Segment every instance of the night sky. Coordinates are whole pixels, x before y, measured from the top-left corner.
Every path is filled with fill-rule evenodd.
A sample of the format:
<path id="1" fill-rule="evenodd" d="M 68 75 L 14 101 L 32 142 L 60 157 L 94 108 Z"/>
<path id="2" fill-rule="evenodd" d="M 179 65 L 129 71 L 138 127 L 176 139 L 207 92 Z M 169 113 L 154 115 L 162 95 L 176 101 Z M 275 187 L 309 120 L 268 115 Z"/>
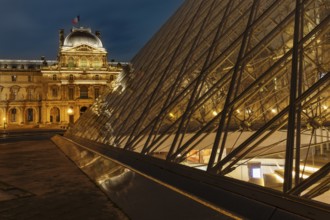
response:
<path id="1" fill-rule="evenodd" d="M 160 28 L 166 21 L 180 6 L 185 0 L 1 0 L 0 15 L 0 59 L 39 59 L 44 56 L 48 59 L 56 59 L 58 50 L 58 33 L 61 28 L 65 29 L 65 35 L 67 35 L 73 26 L 72 21 L 75 16 L 80 15 L 80 22 L 78 26 L 91 27 L 93 32 L 98 29 L 101 33 L 101 38 L 104 46 L 108 52 L 108 60 L 113 59 L 117 61 L 129 61 Z"/>

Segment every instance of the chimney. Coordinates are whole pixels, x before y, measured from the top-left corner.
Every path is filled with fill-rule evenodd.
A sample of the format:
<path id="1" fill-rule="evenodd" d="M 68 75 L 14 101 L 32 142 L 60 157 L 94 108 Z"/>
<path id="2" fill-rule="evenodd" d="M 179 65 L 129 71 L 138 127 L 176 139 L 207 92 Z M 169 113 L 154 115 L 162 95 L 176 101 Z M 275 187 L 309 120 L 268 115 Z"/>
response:
<path id="1" fill-rule="evenodd" d="M 60 29 L 59 34 L 59 43 L 60 47 L 62 47 L 64 43 L 64 29 Z"/>
<path id="2" fill-rule="evenodd" d="M 100 31 L 95 31 L 95 35 L 99 38 L 101 38 L 101 36 Z"/>

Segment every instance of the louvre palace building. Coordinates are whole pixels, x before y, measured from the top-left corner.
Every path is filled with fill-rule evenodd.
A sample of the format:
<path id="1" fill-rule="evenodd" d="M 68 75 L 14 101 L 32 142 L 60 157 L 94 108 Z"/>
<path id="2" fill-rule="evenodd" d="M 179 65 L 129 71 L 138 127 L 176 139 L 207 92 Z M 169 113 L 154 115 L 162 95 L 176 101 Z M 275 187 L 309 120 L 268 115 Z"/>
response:
<path id="1" fill-rule="evenodd" d="M 70 33 L 65 36 L 63 28 L 59 32 L 59 51 L 57 60 L 47 60 L 43 57 L 39 60 L 14 60 L 0 59 L 0 111 L 1 127 L 5 128 L 28 127 L 43 127 L 66 128 L 67 125 L 76 121 L 92 104 L 98 97 L 102 93 L 106 90 L 113 90 L 117 85 L 117 79 L 122 71 L 122 67 L 126 63 L 108 62 L 107 57 L 107 51 L 103 46 L 100 36 L 100 32 L 93 33 L 90 28 L 73 28 Z"/>

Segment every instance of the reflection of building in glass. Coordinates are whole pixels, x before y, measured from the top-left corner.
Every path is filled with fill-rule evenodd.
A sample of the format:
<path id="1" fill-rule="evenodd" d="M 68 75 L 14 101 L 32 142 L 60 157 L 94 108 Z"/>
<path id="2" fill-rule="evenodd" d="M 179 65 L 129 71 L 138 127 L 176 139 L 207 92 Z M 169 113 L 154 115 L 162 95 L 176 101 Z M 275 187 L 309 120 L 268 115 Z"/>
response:
<path id="1" fill-rule="evenodd" d="M 330 61 L 329 57 L 330 29 L 330 2 L 323 0 L 308 1 L 270 0 L 266 1 L 250 0 L 223 0 L 203 1 L 187 1 L 151 41 L 133 59 L 133 69 L 123 80 L 120 89 L 102 96 L 66 135 L 84 138 L 154 157 L 161 158 L 170 163 L 176 163 L 204 170 L 210 175 L 224 176 L 249 182 L 282 191 L 284 195 L 294 195 L 329 203 L 330 127 Z M 313 181 L 305 182 L 307 177 L 312 177 Z"/>
<path id="2" fill-rule="evenodd" d="M 100 35 L 92 33 L 90 29 L 86 28 L 73 28 L 71 32 L 64 38 L 64 31 L 60 29 L 60 41 L 58 59 L 57 61 L 43 59 L 39 60 L 0 60 L 0 118 L 6 118 L 9 127 L 26 126 L 65 126 L 70 122 L 76 121 L 83 112 L 91 106 L 95 99 L 106 90 L 110 91 L 117 85 L 115 80 L 122 71 L 122 64 L 107 61 L 107 52 L 100 39 Z M 69 107 L 71 112 L 68 114 Z"/>

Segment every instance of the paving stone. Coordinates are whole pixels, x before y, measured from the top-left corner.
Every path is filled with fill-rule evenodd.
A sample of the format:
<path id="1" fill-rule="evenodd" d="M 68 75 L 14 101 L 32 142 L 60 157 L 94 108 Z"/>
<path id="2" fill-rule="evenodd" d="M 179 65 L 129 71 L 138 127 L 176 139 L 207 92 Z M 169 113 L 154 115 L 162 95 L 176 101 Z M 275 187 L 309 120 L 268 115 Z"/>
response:
<path id="1" fill-rule="evenodd" d="M 38 141 L 20 141 L 12 143 L 0 143 L 0 220 L 13 219 L 17 220 L 22 219 L 28 220 L 43 219 L 68 219 L 72 220 L 77 219 L 129 219 L 92 181 L 49 140 L 42 140 Z"/>

